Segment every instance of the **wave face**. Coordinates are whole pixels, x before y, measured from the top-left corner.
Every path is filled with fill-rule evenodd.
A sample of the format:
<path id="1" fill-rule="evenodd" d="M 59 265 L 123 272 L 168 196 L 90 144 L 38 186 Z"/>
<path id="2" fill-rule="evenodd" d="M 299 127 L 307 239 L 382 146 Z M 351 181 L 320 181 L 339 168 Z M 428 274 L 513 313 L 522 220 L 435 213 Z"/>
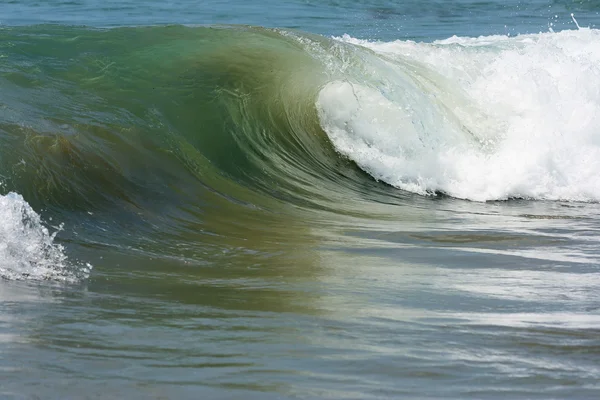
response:
<path id="1" fill-rule="evenodd" d="M 77 243 L 193 260 L 207 251 L 245 248 L 248 236 L 265 248 L 291 234 L 296 244 L 313 225 L 325 223 L 318 213 L 375 218 L 381 214 L 380 206 L 438 193 L 478 201 L 518 198 L 585 201 L 600 201 L 600 135 L 600 31 L 589 29 L 513 37 L 452 38 L 434 43 L 360 41 L 349 37 L 329 38 L 282 30 L 245 27 L 136 27 L 100 30 L 74 27 L 38 26 L 0 29 L 0 174 L 4 194 L 0 211 L 5 214 L 4 237 L 2 275 L 15 278 L 87 276 L 89 265 L 65 261 L 64 252 L 35 210 L 70 227 L 60 235 L 65 244 Z"/>
<path id="2" fill-rule="evenodd" d="M 350 79 L 328 83 L 319 94 L 318 107 L 323 126 L 339 152 L 350 158 L 376 178 L 402 189 L 422 194 L 442 192 L 455 197 L 480 201 L 516 198 L 581 201 L 599 201 L 600 195 L 600 95 L 600 31 L 591 29 L 509 37 L 452 38 L 432 43 L 396 42 L 374 43 L 343 37 L 340 41 L 360 46 L 373 51 L 378 63 L 368 80 Z"/>

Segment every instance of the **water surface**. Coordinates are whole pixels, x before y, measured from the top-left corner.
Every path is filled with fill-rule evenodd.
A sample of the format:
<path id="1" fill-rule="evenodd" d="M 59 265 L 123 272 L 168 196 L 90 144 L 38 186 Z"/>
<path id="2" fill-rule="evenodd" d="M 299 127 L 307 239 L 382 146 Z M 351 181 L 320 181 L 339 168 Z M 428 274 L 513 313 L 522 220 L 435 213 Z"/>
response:
<path id="1" fill-rule="evenodd" d="M 475 2 L 299 1 L 287 2 L 121 2 L 20 0 L 3 3 L 0 24 L 0 397 L 9 399 L 54 398 L 477 398 L 591 399 L 600 394 L 600 329 L 599 212 L 600 40 L 598 4 L 591 1 Z"/>

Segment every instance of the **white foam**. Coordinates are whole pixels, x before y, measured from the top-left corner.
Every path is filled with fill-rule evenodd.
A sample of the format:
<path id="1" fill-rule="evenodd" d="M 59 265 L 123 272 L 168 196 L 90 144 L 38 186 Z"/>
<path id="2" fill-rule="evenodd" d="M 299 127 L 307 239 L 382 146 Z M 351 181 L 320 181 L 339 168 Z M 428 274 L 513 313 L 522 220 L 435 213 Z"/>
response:
<path id="1" fill-rule="evenodd" d="M 339 80 L 331 82 L 321 90 L 317 103 L 322 126 L 338 150 L 375 177 L 400 188 L 422 194 L 441 191 L 456 197 L 480 201 L 521 197 L 539 199 L 585 201 L 600 201 L 600 66 L 600 31 L 591 28 L 513 37 L 497 36 L 474 38 L 455 37 L 432 43 L 417 43 L 409 41 L 369 42 L 346 37 L 339 40 L 371 49 L 386 66 L 384 70 L 374 64 L 371 80 Z M 398 78 L 389 70 L 398 70 Z"/>
<path id="2" fill-rule="evenodd" d="M 5 279 L 48 280 L 54 280 L 66 282 L 75 282 L 88 276 L 91 269 L 91 264 L 77 265 L 69 262 L 62 246 L 53 242 L 58 231 L 51 234 L 41 221 L 40 217 L 18 193 L 11 193 L 0 197 L 0 277 Z"/>

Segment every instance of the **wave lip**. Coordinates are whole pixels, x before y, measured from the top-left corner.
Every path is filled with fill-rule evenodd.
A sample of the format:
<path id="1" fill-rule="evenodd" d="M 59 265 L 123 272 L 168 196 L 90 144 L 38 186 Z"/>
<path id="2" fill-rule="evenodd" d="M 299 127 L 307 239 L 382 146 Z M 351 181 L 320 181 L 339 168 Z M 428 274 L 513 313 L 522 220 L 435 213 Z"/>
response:
<path id="1" fill-rule="evenodd" d="M 78 265 L 69 262 L 62 245 L 55 243 L 55 237 L 58 231 L 51 233 L 42 223 L 40 217 L 23 198 L 20 194 L 12 192 L 0 197 L 0 276 L 5 279 L 12 280 L 50 280 L 71 283 L 77 282 L 88 277 L 92 267 L 90 264 Z"/>
<path id="2" fill-rule="evenodd" d="M 323 87 L 317 101 L 321 124 L 339 152 L 352 160 L 374 177 L 402 189 L 422 194 L 442 192 L 454 197 L 480 201 L 516 198 L 577 201 L 600 201 L 600 93 L 600 31 L 592 29 L 509 37 L 452 38 L 432 43 L 417 43 L 409 41 L 369 42 L 346 37 L 337 40 L 374 52 L 372 79 L 331 82 Z M 391 71 L 408 78 L 398 80 Z"/>

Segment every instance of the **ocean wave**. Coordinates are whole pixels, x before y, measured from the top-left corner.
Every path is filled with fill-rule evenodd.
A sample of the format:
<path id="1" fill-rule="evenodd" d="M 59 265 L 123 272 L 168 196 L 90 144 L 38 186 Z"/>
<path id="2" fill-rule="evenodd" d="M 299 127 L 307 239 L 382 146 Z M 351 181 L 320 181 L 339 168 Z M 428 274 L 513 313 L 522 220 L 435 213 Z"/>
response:
<path id="1" fill-rule="evenodd" d="M 164 215 L 164 209 L 190 206 L 210 207 L 216 201 L 231 202 L 246 208 L 271 208 L 283 204 L 341 212 L 368 212 L 370 201 L 413 193 L 424 195 L 441 194 L 477 201 L 517 198 L 582 201 L 600 201 L 599 155 L 600 97 L 600 62 L 599 31 L 591 29 L 509 37 L 452 38 L 427 44 L 408 41 L 370 42 L 347 37 L 330 38 L 283 30 L 246 27 L 147 27 L 108 29 L 41 26 L 3 29 L 4 58 L 2 89 L 0 170 L 6 190 L 21 193 L 36 209 L 49 206 L 71 210 L 137 210 Z"/>

